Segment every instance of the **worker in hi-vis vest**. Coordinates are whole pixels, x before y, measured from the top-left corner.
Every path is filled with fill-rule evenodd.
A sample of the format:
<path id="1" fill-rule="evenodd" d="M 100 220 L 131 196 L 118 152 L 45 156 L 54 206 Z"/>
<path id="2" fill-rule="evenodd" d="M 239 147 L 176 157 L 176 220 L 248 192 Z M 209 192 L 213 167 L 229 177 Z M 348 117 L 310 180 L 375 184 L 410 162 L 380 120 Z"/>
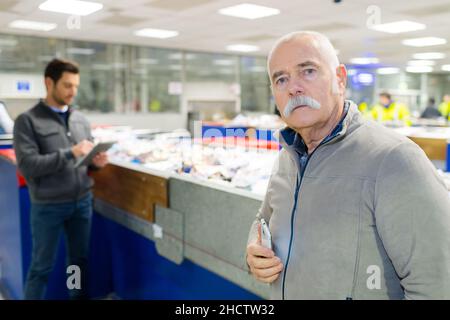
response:
<path id="1" fill-rule="evenodd" d="M 397 121 L 401 121 L 405 123 L 405 125 L 411 125 L 410 112 L 407 106 L 403 103 L 397 102 L 392 101 L 391 94 L 384 92 L 379 95 L 379 103 L 373 106 L 370 112 L 371 118 L 379 122 Z"/>
<path id="2" fill-rule="evenodd" d="M 446 94 L 445 96 L 444 94 L 443 101 L 439 104 L 438 109 L 438 110 L 444 118 L 450 121 L 450 95 Z"/>

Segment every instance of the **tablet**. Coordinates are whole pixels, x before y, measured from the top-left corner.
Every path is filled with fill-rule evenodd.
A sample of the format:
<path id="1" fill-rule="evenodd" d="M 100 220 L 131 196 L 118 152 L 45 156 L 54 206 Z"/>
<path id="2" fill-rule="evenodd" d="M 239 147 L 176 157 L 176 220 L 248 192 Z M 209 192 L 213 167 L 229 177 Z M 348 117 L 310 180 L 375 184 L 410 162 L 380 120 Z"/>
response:
<path id="1" fill-rule="evenodd" d="M 92 150 L 86 155 L 82 157 L 79 158 L 75 164 L 75 168 L 82 166 L 89 165 L 92 161 L 92 160 L 98 153 L 107 151 L 115 142 L 115 141 L 111 142 L 104 142 L 96 144 Z"/>

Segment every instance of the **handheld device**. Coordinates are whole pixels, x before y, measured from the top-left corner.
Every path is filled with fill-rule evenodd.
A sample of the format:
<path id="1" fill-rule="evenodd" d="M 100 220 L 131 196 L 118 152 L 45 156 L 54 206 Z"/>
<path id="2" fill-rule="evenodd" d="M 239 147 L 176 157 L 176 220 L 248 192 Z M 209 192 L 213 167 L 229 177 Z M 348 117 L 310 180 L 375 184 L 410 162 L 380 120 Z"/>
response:
<path id="1" fill-rule="evenodd" d="M 110 142 L 104 142 L 96 144 L 89 154 L 88 154 L 83 157 L 79 158 L 75 164 L 75 168 L 86 165 L 89 165 L 92 160 L 95 156 L 97 154 L 100 152 L 104 152 L 113 146 L 112 145 L 116 142 L 112 141 Z"/>
<path id="2" fill-rule="evenodd" d="M 269 227 L 265 220 L 262 218 L 260 222 L 261 226 L 261 245 L 267 248 L 272 249 L 272 243 L 271 236 L 270 232 Z"/>

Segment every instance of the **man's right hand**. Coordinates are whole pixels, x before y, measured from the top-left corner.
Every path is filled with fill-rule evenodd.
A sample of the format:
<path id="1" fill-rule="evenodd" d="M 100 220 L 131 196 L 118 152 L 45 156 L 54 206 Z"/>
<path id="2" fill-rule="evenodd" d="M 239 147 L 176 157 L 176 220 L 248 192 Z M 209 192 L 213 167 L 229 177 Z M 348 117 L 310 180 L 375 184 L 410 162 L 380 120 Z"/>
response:
<path id="1" fill-rule="evenodd" d="M 77 158 L 83 156 L 87 154 L 93 149 L 94 145 L 91 141 L 85 140 L 82 141 L 72 147 L 72 151 L 73 155 Z"/>
<path id="2" fill-rule="evenodd" d="M 257 280 L 267 283 L 271 283 L 276 280 L 283 269 L 283 264 L 281 263 L 281 259 L 276 256 L 275 255 L 274 251 L 263 246 L 261 244 L 260 232 L 258 232 L 258 238 L 256 242 L 250 243 L 247 247 L 247 262 L 250 268 L 251 272 Z"/>

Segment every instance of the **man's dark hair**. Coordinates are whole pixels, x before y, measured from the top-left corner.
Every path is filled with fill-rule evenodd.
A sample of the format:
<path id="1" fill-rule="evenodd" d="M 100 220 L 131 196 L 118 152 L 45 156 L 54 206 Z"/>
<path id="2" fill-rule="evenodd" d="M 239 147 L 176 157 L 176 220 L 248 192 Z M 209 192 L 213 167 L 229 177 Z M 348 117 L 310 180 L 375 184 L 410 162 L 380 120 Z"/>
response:
<path id="1" fill-rule="evenodd" d="M 390 94 L 386 92 L 382 92 L 382 94 L 381 92 L 379 96 L 381 96 L 379 97 L 383 96 L 390 100 L 391 100 L 391 95 Z"/>
<path id="2" fill-rule="evenodd" d="M 435 98 L 431 97 L 430 97 L 428 101 L 428 102 L 430 105 L 434 105 L 435 103 Z"/>
<path id="3" fill-rule="evenodd" d="M 75 74 L 79 74 L 79 69 L 78 65 L 74 62 L 67 60 L 65 60 L 56 58 L 51 61 L 50 61 L 46 67 L 45 72 L 45 78 L 49 77 L 53 80 L 55 85 L 62 76 L 64 72 L 74 73 Z"/>

